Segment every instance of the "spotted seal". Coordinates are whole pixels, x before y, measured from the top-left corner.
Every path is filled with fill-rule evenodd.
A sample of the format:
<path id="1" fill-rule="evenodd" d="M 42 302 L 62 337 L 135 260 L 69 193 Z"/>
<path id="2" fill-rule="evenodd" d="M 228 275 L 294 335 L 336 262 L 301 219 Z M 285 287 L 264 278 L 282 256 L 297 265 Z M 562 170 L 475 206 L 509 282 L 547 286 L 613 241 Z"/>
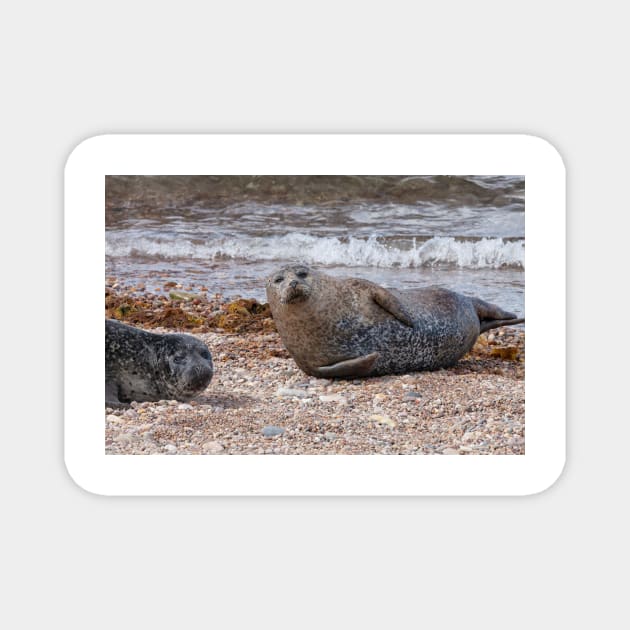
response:
<path id="1" fill-rule="evenodd" d="M 105 390 L 106 406 L 113 407 L 123 406 L 130 401 L 155 401 L 165 399 L 188 400 L 207 387 L 213 375 L 213 366 L 210 352 L 204 343 L 189 334 L 161 334 L 151 333 L 116 321 L 105 319 Z"/>
<path id="2" fill-rule="evenodd" d="M 284 345 L 299 367 L 309 375 L 325 378 L 336 377 L 360 377 L 428 370 L 452 366 L 471 349 L 480 333 L 495 327 L 525 322 L 514 314 L 482 300 L 437 287 L 409 290 L 386 289 L 372 282 L 357 278 L 336 278 L 300 264 L 287 266 L 270 275 L 265 286 L 274 321 Z"/>

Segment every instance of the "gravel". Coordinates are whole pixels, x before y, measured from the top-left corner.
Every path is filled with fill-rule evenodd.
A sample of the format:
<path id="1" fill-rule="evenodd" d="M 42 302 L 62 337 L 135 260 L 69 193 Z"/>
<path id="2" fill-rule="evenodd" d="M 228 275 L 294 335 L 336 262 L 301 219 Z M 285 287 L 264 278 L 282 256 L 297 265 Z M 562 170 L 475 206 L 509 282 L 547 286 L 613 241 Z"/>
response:
<path id="1" fill-rule="evenodd" d="M 247 454 L 438 454 L 480 455 L 525 453 L 524 332 L 523 327 L 511 327 L 482 336 L 472 352 L 451 369 L 365 379 L 337 380 L 311 378 L 304 374 L 287 354 L 276 332 L 231 334 L 215 332 L 194 334 L 207 344 L 213 355 L 215 374 L 208 388 L 189 402 L 168 401 L 132 403 L 129 409 L 105 409 L 105 448 L 109 454 L 198 454 L 202 455 Z M 511 352 L 498 352 L 507 347 Z"/>

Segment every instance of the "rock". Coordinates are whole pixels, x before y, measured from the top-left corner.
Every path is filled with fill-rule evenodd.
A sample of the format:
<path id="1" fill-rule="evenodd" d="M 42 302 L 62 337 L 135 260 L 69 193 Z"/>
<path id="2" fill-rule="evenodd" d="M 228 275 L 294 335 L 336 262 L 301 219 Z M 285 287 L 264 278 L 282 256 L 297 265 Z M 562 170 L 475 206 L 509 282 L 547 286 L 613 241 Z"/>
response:
<path id="1" fill-rule="evenodd" d="M 181 291 L 170 291 L 169 294 L 170 299 L 174 301 L 186 301 L 186 302 L 194 300 L 197 296 L 192 293 L 188 293 Z"/>
<path id="2" fill-rule="evenodd" d="M 216 454 L 221 452 L 225 450 L 223 445 L 217 441 L 213 441 L 211 442 L 207 442 L 202 445 L 202 449 L 204 453 L 212 454 Z"/>
<path id="3" fill-rule="evenodd" d="M 266 437 L 274 437 L 282 435 L 285 432 L 284 428 L 272 425 L 267 425 L 262 430 L 262 435 Z"/>
<path id="4" fill-rule="evenodd" d="M 448 447 L 449 448 L 445 448 L 442 452 L 443 455 L 458 455 L 460 450 L 452 448 Z"/>
<path id="5" fill-rule="evenodd" d="M 291 397 L 304 398 L 310 395 L 306 391 L 299 389 L 285 388 L 281 388 L 277 390 L 276 395 L 282 397 Z"/>
<path id="6" fill-rule="evenodd" d="M 172 444 L 166 444 L 163 449 L 169 453 L 173 453 L 177 452 L 177 447 Z"/>
<path id="7" fill-rule="evenodd" d="M 178 405 L 178 410 L 189 410 L 193 408 L 192 405 L 185 403 Z"/>
<path id="8" fill-rule="evenodd" d="M 422 398 L 421 394 L 415 391 L 409 391 L 405 393 L 404 398 L 411 399 L 417 399 Z"/>
<path id="9" fill-rule="evenodd" d="M 378 414 L 374 414 L 370 416 L 370 420 L 372 421 L 392 427 L 396 427 L 397 423 L 388 416 Z"/>
<path id="10" fill-rule="evenodd" d="M 336 439 L 337 438 L 337 434 L 333 432 L 325 432 L 324 437 L 326 439 L 331 441 Z"/>
<path id="11" fill-rule="evenodd" d="M 336 402 L 343 405 L 347 404 L 347 399 L 343 395 L 336 393 L 338 394 L 324 394 L 319 396 L 319 400 L 322 402 Z"/>

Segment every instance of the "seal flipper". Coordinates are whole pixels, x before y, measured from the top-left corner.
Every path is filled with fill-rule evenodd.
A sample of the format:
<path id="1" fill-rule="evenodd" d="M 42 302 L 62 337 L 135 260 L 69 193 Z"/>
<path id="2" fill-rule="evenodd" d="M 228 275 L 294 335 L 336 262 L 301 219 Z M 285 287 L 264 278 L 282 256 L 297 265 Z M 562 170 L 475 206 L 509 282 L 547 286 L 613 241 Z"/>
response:
<path id="1" fill-rule="evenodd" d="M 472 302 L 480 321 L 480 333 L 484 332 L 490 329 L 508 325 L 513 325 L 525 322 L 525 318 L 519 318 L 513 313 L 505 311 L 499 307 L 478 298 L 471 298 Z"/>
<path id="2" fill-rule="evenodd" d="M 525 322 L 525 318 L 515 318 L 511 319 L 484 320 L 480 322 L 480 333 L 482 333 L 493 328 L 509 325 L 514 325 Z"/>
<path id="3" fill-rule="evenodd" d="M 127 408 L 131 405 L 121 402 L 118 397 L 118 388 L 116 384 L 110 380 L 106 380 L 105 393 L 105 406 L 114 409 L 118 409 Z"/>
<path id="4" fill-rule="evenodd" d="M 413 328 L 414 325 L 413 318 L 401 301 L 395 295 L 385 288 L 375 285 L 371 297 L 379 306 L 388 312 L 405 325 Z"/>
<path id="5" fill-rule="evenodd" d="M 316 376 L 323 378 L 348 377 L 356 377 L 369 376 L 379 355 L 378 351 L 370 354 L 339 362 L 331 365 L 319 367 L 314 370 Z"/>

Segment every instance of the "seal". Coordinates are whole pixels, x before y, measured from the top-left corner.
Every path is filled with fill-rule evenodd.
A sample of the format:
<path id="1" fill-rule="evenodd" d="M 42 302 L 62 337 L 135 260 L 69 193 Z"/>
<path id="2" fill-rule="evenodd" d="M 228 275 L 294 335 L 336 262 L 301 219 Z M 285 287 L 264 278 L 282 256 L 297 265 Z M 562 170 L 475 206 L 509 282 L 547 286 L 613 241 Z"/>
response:
<path id="1" fill-rule="evenodd" d="M 165 399 L 188 400 L 201 391 L 210 383 L 213 375 L 213 365 L 210 352 L 204 343 L 190 334 L 163 334 L 151 333 L 116 321 L 105 319 L 105 392 L 106 406 L 113 407 L 124 406 L 131 401 L 156 401 Z"/>
<path id="2" fill-rule="evenodd" d="M 344 377 L 361 377 L 429 370 L 452 366 L 471 349 L 481 332 L 500 326 L 522 323 L 524 319 L 482 300 L 437 287 L 408 290 L 387 289 L 367 280 L 356 278 L 336 278 L 299 264 L 284 267 L 270 276 L 266 284 L 267 297 L 275 324 L 286 349 L 301 369 L 309 375 L 323 378 Z"/>

